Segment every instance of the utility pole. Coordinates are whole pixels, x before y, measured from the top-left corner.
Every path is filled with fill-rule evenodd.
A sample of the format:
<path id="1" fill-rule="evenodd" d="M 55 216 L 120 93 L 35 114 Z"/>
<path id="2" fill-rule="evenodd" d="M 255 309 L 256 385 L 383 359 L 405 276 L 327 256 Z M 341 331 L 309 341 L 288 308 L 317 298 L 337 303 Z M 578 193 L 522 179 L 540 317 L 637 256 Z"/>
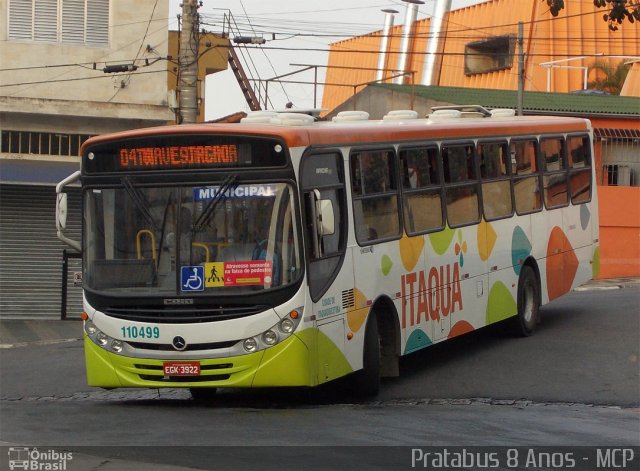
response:
<path id="1" fill-rule="evenodd" d="M 179 106 L 178 123 L 195 123 L 198 115 L 197 90 L 198 64 L 199 26 L 198 15 L 197 11 L 198 7 L 198 0 L 183 0 L 182 7 L 182 28 L 180 36 L 180 47 L 178 63 L 179 65 L 179 80 L 178 84 L 179 102 Z"/>
<path id="2" fill-rule="evenodd" d="M 519 50 L 518 57 L 518 82 L 517 105 L 517 115 L 522 117 L 523 113 L 523 104 L 524 82 L 524 32 L 523 23 L 519 21 L 518 26 L 518 46 Z"/>

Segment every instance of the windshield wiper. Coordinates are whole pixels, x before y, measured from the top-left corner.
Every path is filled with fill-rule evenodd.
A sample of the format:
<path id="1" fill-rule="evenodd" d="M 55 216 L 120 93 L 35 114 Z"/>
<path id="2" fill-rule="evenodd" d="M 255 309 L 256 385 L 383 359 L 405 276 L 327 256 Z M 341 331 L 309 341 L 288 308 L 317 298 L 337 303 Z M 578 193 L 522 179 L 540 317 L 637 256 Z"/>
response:
<path id="1" fill-rule="evenodd" d="M 192 233 L 198 232 L 205 228 L 214 213 L 215 208 L 220 201 L 226 200 L 228 196 L 225 194 L 234 186 L 238 175 L 233 174 L 224 179 L 220 186 L 211 200 L 204 209 L 192 227 Z"/>
<path id="2" fill-rule="evenodd" d="M 130 179 L 130 177 L 126 176 L 121 179 L 123 185 L 128 194 L 135 204 L 138 209 L 142 214 L 146 221 L 154 231 L 157 231 L 157 226 L 152 215 L 149 210 L 149 205 L 144 197 L 133 185 Z"/>

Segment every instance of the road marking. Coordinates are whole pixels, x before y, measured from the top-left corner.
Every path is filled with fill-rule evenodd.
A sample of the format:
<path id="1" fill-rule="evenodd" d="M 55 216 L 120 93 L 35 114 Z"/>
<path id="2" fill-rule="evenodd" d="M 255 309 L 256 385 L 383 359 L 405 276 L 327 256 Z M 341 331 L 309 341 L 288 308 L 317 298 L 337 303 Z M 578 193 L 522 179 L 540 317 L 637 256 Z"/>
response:
<path id="1" fill-rule="evenodd" d="M 80 338 L 73 338 L 69 339 L 63 339 L 47 340 L 43 340 L 31 342 L 21 342 L 10 344 L 12 343 L 4 343 L 0 344 L 0 349 L 6 349 L 22 347 L 31 346 L 36 346 L 49 345 L 63 343 L 73 342 L 83 340 Z"/>

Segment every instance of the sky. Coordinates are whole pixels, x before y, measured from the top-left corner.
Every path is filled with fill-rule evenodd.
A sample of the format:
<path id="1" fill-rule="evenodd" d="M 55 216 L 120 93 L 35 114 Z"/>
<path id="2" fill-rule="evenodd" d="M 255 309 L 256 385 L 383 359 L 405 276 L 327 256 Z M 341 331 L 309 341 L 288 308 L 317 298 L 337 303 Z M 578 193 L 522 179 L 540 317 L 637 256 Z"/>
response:
<path id="1" fill-rule="evenodd" d="M 399 12 L 395 17 L 395 25 L 402 25 L 407 5 L 400 0 L 324 0 L 320 2 L 309 0 L 287 1 L 279 0 L 203 0 L 198 12 L 201 16 L 202 28 L 215 33 L 221 33 L 224 15 L 230 13 L 242 35 L 264 37 L 266 41 L 264 47 L 243 51 L 250 64 L 246 74 L 252 78 L 266 80 L 296 71 L 304 68 L 293 64 L 317 65 L 326 66 L 328 57 L 327 50 L 329 44 L 352 36 L 366 34 L 383 28 L 385 14 L 380 10 L 390 8 Z M 205 84 L 205 119 L 214 119 L 239 111 L 250 111 L 231 69 L 207 76 Z M 314 108 L 314 86 L 309 84 L 284 84 L 270 83 L 268 109 L 282 110 L 289 101 L 297 108 Z M 176 15 L 181 12 L 181 0 L 170 0 L 170 12 L 169 29 L 177 29 Z M 427 0 L 418 9 L 418 19 L 431 17 L 436 0 Z M 290 80 L 313 82 L 314 78 L 313 70 L 286 77 Z M 487 0 L 453 0 L 452 5 L 453 9 Z M 319 87 L 315 105 L 321 107 L 322 91 Z M 318 81 L 323 82 L 325 69 L 318 68 Z M 320 49 L 315 52 L 308 49 Z"/>

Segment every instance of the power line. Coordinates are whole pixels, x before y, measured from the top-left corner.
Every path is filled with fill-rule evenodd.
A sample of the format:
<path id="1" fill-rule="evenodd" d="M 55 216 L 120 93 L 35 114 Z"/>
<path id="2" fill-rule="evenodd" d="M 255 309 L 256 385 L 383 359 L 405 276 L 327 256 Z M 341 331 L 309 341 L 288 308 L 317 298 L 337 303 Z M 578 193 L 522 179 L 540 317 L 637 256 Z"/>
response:
<path id="1" fill-rule="evenodd" d="M 353 49 L 337 49 L 315 48 L 299 48 L 289 47 L 267 46 L 260 46 L 267 50 L 295 51 L 300 52 L 320 52 L 343 53 L 370 54 L 375 55 L 379 54 L 379 50 Z M 598 57 L 611 57 L 618 56 L 621 54 L 601 54 L 597 53 L 589 54 L 546 53 L 540 53 L 538 54 L 528 54 L 527 57 L 571 57 L 575 56 Z M 483 53 L 455 52 L 442 52 L 436 54 L 444 56 L 486 56 L 491 54 Z M 427 51 L 413 51 L 411 55 L 426 55 Z M 402 52 L 398 49 L 389 51 L 390 54 L 399 54 Z M 247 46 L 247 50 L 252 48 Z"/>
<path id="2" fill-rule="evenodd" d="M 79 67 L 90 70 L 98 70 L 96 64 L 106 64 L 110 61 L 95 61 L 95 62 L 74 63 L 18 67 L 12 68 L 0 69 L 0 72 L 23 71 L 54 68 Z M 349 49 L 330 49 L 263 46 L 263 48 L 273 50 L 321 52 L 334 52 L 347 53 L 349 52 L 367 54 L 379 54 L 379 50 Z M 552 54 L 540 53 L 538 54 L 528 54 L 528 57 L 536 57 L 561 56 L 565 57 L 578 56 L 585 56 L 581 53 L 571 54 Z M 441 55 L 445 56 L 462 55 L 466 56 L 479 55 L 485 56 L 490 54 L 469 53 L 462 52 L 458 53 L 448 52 L 442 52 Z M 228 46 L 222 45 L 214 45 L 199 53 L 199 58 L 213 50 L 224 49 Z M 606 54 L 595 53 L 586 55 L 590 57 L 613 57 L 620 56 L 620 54 Z M 146 59 L 124 59 L 120 61 L 111 61 L 112 62 L 144 62 Z M 175 64 L 178 62 L 173 58 L 164 57 L 160 60 L 166 60 Z M 533 38 L 539 41 L 544 40 L 557 41 L 557 38 Z M 400 54 L 401 50 L 390 50 L 389 54 Z M 415 51 L 411 53 L 418 56 L 427 53 Z M 587 38 L 587 40 L 597 41 L 599 38 Z M 457 38 L 460 39 L 477 39 L 470 37 L 468 38 Z M 635 57 L 635 54 L 630 54 L 629 57 Z M 576 42 L 579 39 L 575 38 Z"/>
<path id="3" fill-rule="evenodd" d="M 596 10 L 579 13 L 523 22 L 523 24 L 533 24 L 554 21 L 562 21 L 570 18 L 600 14 L 610 12 L 611 9 L 602 8 Z M 323 29 L 330 32 L 325 36 L 334 37 L 349 37 L 356 36 L 357 33 L 344 32 L 344 26 L 350 25 L 358 29 L 363 27 L 363 23 L 342 23 L 332 22 L 331 25 L 336 25 L 342 28 L 340 32 Z M 453 30 L 449 29 L 449 33 L 485 30 L 491 30 L 497 27 L 502 27 L 517 26 L 518 23 L 507 23 L 500 25 L 490 25 L 482 27 L 475 27 L 467 25 L 459 24 L 462 29 L 458 30 Z M 308 31 L 310 26 L 322 28 L 323 24 L 316 22 L 307 22 L 303 20 L 281 20 L 279 24 L 284 25 L 293 24 L 300 29 L 304 31 Z M 371 29 L 380 27 L 377 23 L 376 25 L 366 25 L 364 31 L 363 35 L 374 34 L 380 29 Z M 273 32 L 274 25 L 279 25 L 272 19 L 264 19 L 270 23 L 262 27 L 269 28 L 262 32 L 266 34 Z M 319 37 L 323 34 L 315 33 L 300 33 L 306 35 Z M 256 26 L 256 16 L 250 23 Z M 418 20 L 420 22 L 427 18 Z M 396 24 L 396 28 L 401 26 Z M 448 20 L 451 24 L 451 19 Z M 420 38 L 420 35 L 415 36 Z"/>
<path id="4" fill-rule="evenodd" d="M 273 72 L 277 75 L 277 72 L 270 59 L 266 53 L 265 50 L 261 48 L 261 50 L 271 68 Z M 281 87 L 284 94 L 288 102 L 290 99 L 283 85 L 281 83 Z M 240 3 L 244 12 L 248 19 L 248 17 L 245 7 L 244 8 L 244 3 L 240 0 Z M 253 25 L 252 27 L 251 22 L 249 23 L 253 31 Z M 254 67 L 255 69 L 255 65 L 254 63 Z M 257 73 L 257 69 L 256 67 L 256 71 Z M 255 36 L 255 31 L 254 34 Z M 253 59 L 252 62 L 253 64 Z"/>
<path id="5" fill-rule="evenodd" d="M 82 77 L 62 79 L 53 79 L 40 81 L 28 82 L 24 82 L 5 84 L 0 84 L 0 88 L 25 85 L 34 85 L 67 82 L 86 80 L 103 79 L 110 79 L 114 77 L 113 75 L 99 75 L 101 76 L 87 77 Z M 164 73 L 168 71 L 164 70 L 158 70 L 142 72 L 136 72 L 130 75 L 139 75 L 157 73 Z"/>
<path id="6" fill-rule="evenodd" d="M 586 36 L 582 34 L 578 36 L 563 36 L 561 32 L 557 32 L 555 37 L 548 36 L 536 35 L 529 36 L 532 41 L 558 41 L 558 40 L 579 42 L 590 41 L 602 41 L 602 37 L 594 36 Z M 459 35 L 452 34 L 450 29 L 446 34 L 444 33 L 438 36 L 434 36 L 429 33 L 412 33 L 409 38 L 418 39 L 424 38 L 427 39 L 433 39 L 434 37 L 445 38 L 448 40 L 477 40 L 487 37 L 469 34 Z M 324 35 L 316 34 L 297 33 L 290 31 L 282 31 L 278 32 L 271 32 L 268 34 L 274 34 L 289 35 L 289 38 L 276 38 L 275 40 L 281 41 L 296 38 L 303 38 L 308 37 L 315 38 L 344 36 L 336 34 L 328 34 Z M 608 43 L 628 43 L 630 39 L 620 37 L 607 40 Z M 403 34 L 395 34 L 383 35 L 382 34 L 374 36 L 377 38 L 401 38 Z M 214 24 L 203 22 L 202 25 L 214 26 Z M 503 26 L 497 25 L 493 29 L 501 28 Z M 362 38 L 360 37 L 354 37 L 349 40 Z M 497 36 L 504 36 L 508 33 L 504 33 Z M 469 30 L 464 30 L 466 34 Z M 270 42 L 275 41 L 271 38 Z M 267 35 L 264 31 L 263 35 Z"/>

